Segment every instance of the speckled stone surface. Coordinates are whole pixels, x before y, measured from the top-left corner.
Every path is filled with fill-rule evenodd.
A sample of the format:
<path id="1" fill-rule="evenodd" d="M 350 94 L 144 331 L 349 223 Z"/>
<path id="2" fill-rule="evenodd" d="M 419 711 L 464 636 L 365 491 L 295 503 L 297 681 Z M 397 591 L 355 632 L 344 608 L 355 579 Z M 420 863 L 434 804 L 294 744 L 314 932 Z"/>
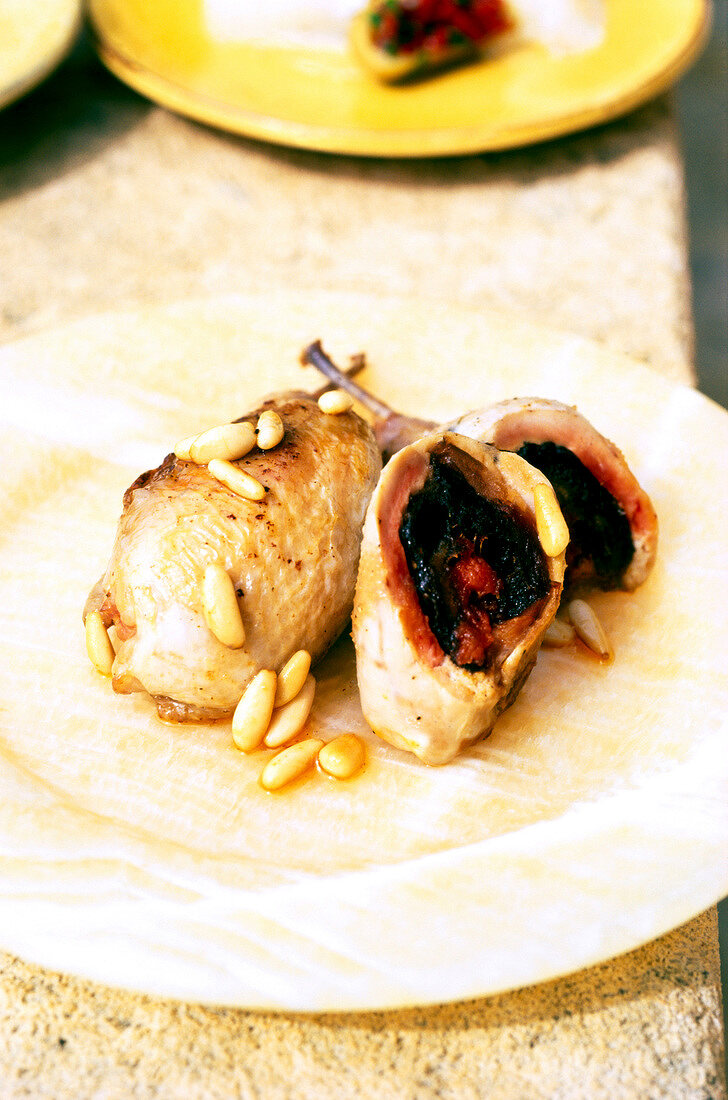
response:
<path id="1" fill-rule="evenodd" d="M 105 308 L 278 285 L 408 293 L 493 306 L 590 336 L 648 361 L 669 378 L 692 381 L 692 332 L 682 210 L 682 175 L 668 101 L 661 100 L 629 118 L 588 134 L 522 152 L 420 163 L 361 161 L 267 147 L 210 131 L 154 108 L 105 76 L 83 46 L 50 82 L 0 116 L 0 340 L 6 340 Z M 0 1096 L 62 1099 L 83 1097 L 288 1098 L 481 1098 L 662 1098 L 720 1100 L 725 1097 L 719 967 L 714 909 L 637 951 L 559 981 L 473 1002 L 392 1012 L 306 1017 L 203 1008 L 131 995 L 51 973 L 0 954 Z"/>
<path id="2" fill-rule="evenodd" d="M 121 993 L 53 974 L 5 957 L 0 988 L 0 1022 L 4 1038 L 0 1054 L 0 1096 L 44 1098 L 99 1097 L 122 1100 L 129 1096 L 221 1100 L 234 1096 L 267 1100 L 348 1100 L 352 1098 L 442 1100 L 540 1100 L 650 1098 L 717 1100 L 725 1095 L 721 1069 L 715 912 L 705 915 L 641 949 L 568 978 L 505 995 L 450 1005 L 367 1014 L 306 1016 L 205 1008 Z"/>

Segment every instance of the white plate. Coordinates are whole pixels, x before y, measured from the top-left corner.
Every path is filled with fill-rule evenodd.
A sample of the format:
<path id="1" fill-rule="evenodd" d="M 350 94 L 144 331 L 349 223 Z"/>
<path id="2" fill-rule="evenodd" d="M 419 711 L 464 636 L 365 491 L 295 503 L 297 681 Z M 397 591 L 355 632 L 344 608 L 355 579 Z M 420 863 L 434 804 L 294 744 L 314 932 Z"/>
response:
<path id="1" fill-rule="evenodd" d="M 689 919 L 728 892 L 727 622 L 725 550 L 727 415 L 698 394 L 582 339 L 536 328 L 497 313 L 457 311 L 432 303 L 352 295 L 285 293 L 194 302 L 86 320 L 0 350 L 3 474 L 0 543 L 0 946 L 41 964 L 129 989 L 211 1003 L 307 1010 L 389 1007 L 479 996 L 551 978 L 626 951 Z M 318 336 L 338 358 L 366 349 L 372 363 L 364 379 L 386 399 L 419 415 L 443 417 L 516 393 L 537 393 L 573 402 L 622 447 L 653 499 L 662 525 L 659 558 L 653 577 L 634 595 L 604 594 L 594 601 L 615 645 L 616 661 L 607 667 L 574 652 L 543 651 L 525 689 L 489 739 L 445 769 L 430 769 L 367 736 L 368 762 L 362 777 L 341 785 L 317 773 L 281 795 L 268 795 L 256 783 L 266 751 L 244 756 L 231 746 L 229 725 L 162 726 L 147 698 L 115 696 L 86 660 L 80 616 L 87 590 L 104 569 L 124 489 L 140 470 L 159 461 L 177 438 L 243 412 L 263 391 L 318 382 L 296 364 L 300 347 Z M 354 685 L 352 648 L 345 638 L 318 669 L 319 690 L 313 722 L 326 738 L 339 729 L 363 729 Z"/>

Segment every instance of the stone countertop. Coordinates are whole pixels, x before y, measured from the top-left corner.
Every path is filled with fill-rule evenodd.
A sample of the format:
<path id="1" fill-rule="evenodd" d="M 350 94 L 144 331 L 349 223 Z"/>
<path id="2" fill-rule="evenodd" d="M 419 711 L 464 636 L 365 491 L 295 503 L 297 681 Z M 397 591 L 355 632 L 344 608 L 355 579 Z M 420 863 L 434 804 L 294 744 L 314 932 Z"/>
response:
<path id="1" fill-rule="evenodd" d="M 682 172 L 668 99 L 598 130 L 523 151 L 420 162 L 359 160 L 270 147 L 209 130 L 152 106 L 107 76 L 82 42 L 67 63 L 41 88 L 0 115 L 0 342 L 100 310 L 281 285 L 402 293 L 491 306 L 577 332 L 644 360 L 671 379 L 693 382 L 691 307 L 684 232 Z M 713 909 L 637 951 L 557 981 L 478 1001 L 390 1012 L 309 1016 L 207 1008 L 123 993 L 43 970 L 7 955 L 0 955 L 0 1097 L 113 1097 L 417 1098 L 632 1098 L 725 1098 L 717 919 Z"/>
<path id="2" fill-rule="evenodd" d="M 424 295 L 472 306 L 485 303 L 599 340 L 649 362 L 673 379 L 692 380 L 692 323 L 683 218 L 683 179 L 669 102 L 663 99 L 617 123 L 567 139 L 516 152 L 415 161 L 347 158 L 264 145 L 213 131 L 156 108 L 109 77 L 82 49 L 47 84 L 0 116 L 0 253 L 4 259 L 0 302 L 0 341 L 107 308 L 282 285 Z"/>
<path id="3" fill-rule="evenodd" d="M 637 951 L 563 979 L 503 995 L 435 1007 L 352 1014 L 305 1015 L 208 1008 L 129 994 L 54 974 L 5 956 L 0 981 L 0 1096 L 58 1100 L 98 1097 L 107 1100 L 154 1097 L 184 1100 L 279 1100 L 572 1100 L 698 1100 L 720 1100 L 725 1095 L 721 1067 L 720 1010 L 715 914 L 714 910 Z"/>

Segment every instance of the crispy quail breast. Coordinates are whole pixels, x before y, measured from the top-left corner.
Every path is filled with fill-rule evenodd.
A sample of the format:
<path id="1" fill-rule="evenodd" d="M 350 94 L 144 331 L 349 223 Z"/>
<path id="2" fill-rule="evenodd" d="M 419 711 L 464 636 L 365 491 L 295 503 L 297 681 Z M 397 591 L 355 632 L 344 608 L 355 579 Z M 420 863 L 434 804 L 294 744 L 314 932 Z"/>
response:
<path id="1" fill-rule="evenodd" d="M 283 440 L 270 450 L 253 449 L 231 464 L 264 487 L 262 500 L 246 499 L 213 476 L 207 466 L 168 454 L 160 466 L 141 475 L 127 490 L 108 569 L 89 597 L 85 611 L 99 610 L 106 625 L 114 628 L 116 651 L 112 672 L 112 687 L 119 693 L 145 691 L 154 698 L 161 718 L 177 721 L 224 717 L 232 713 L 246 685 L 260 669 L 279 670 L 296 650 L 307 649 L 315 662 L 346 627 L 352 606 L 364 515 L 382 464 L 370 426 L 352 411 L 328 417 L 308 394 L 293 393 L 274 396 L 241 420 L 255 425 L 262 411 L 275 410 L 284 424 Z M 244 630 L 244 644 L 233 646 L 221 642 L 207 623 L 203 598 L 205 570 L 219 565 L 231 579 Z"/>

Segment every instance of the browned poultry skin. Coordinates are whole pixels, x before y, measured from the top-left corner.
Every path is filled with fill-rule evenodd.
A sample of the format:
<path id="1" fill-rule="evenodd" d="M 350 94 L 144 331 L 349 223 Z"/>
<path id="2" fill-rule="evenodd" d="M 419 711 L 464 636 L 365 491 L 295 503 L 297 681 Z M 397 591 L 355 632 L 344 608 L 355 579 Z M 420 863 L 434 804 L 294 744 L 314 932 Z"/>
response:
<path id="1" fill-rule="evenodd" d="M 345 627 L 352 605 L 364 513 L 381 467 L 379 455 L 370 427 L 353 412 L 327 417 L 308 394 L 297 393 L 275 396 L 243 418 L 255 425 L 262 410 L 274 409 L 284 421 L 283 442 L 269 451 L 254 450 L 233 464 L 258 480 L 267 490 L 260 503 L 239 497 L 213 478 L 206 467 L 168 454 L 158 468 L 143 473 L 127 490 L 111 560 L 101 586 L 94 590 L 85 611 L 99 608 L 107 624 L 114 624 L 119 645 L 112 675 L 113 688 L 122 693 L 145 690 L 154 697 L 161 716 L 174 721 L 218 717 L 231 713 L 245 686 L 259 668 L 279 669 L 296 649 L 307 648 L 316 661 Z M 231 577 L 239 596 L 246 636 L 242 650 L 223 647 L 205 624 L 201 601 L 201 579 L 207 564 L 219 562 Z"/>

